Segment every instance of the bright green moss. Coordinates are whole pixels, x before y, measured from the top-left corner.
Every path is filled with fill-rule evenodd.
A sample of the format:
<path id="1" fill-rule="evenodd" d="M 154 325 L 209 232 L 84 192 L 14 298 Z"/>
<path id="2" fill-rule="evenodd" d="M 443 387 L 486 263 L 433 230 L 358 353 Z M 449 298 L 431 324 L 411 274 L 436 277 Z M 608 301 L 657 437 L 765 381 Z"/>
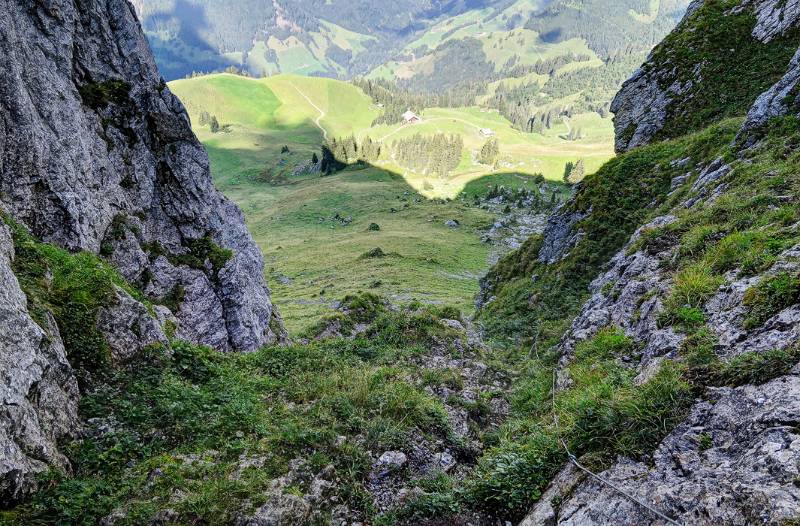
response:
<path id="1" fill-rule="evenodd" d="M 95 327 L 99 309 L 115 300 L 114 287 L 120 287 L 136 298 L 142 300 L 142 295 L 129 286 L 114 269 L 94 255 L 86 252 L 73 254 L 55 246 L 40 242 L 30 235 L 24 227 L 6 218 L 6 222 L 12 230 L 15 252 L 13 269 L 28 300 L 29 310 L 36 321 L 47 331 L 47 313 L 51 313 L 55 319 L 70 362 L 76 370 L 82 388 L 86 389 L 94 378 L 105 373 L 110 365 L 110 353 L 105 339 Z"/>

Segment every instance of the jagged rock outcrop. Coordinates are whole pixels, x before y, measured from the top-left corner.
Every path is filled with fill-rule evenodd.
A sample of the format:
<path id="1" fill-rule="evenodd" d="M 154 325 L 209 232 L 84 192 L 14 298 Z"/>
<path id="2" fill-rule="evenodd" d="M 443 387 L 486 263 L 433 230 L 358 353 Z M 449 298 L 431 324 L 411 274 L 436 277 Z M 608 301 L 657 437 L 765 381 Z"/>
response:
<path id="1" fill-rule="evenodd" d="M 707 388 L 686 419 L 663 440 L 651 457 L 642 462 L 621 457 L 600 476 L 683 524 L 785 524 L 800 517 L 800 491 L 797 486 L 800 446 L 797 424 L 800 418 L 800 365 L 791 374 L 755 386 Z M 572 361 L 575 347 L 608 326 L 620 327 L 636 345 L 636 355 L 619 357 L 638 373 L 637 383 L 648 381 L 666 359 L 681 361 L 688 330 L 679 324 L 665 321 L 666 301 L 676 288 L 676 271 L 685 252 L 679 232 L 669 236 L 669 226 L 688 217 L 698 217 L 721 199 L 746 199 L 730 192 L 736 181 L 735 164 L 747 166 L 751 162 L 749 148 L 758 142 L 756 131 L 773 118 L 795 111 L 798 59 L 797 53 L 782 78 L 756 99 L 735 143 L 740 158 L 733 160 L 716 159 L 696 166 L 677 159 L 672 164 L 686 171 L 671 182 L 672 209 L 639 228 L 590 286 L 591 295 L 559 344 L 561 354 L 558 390 L 571 385 L 567 365 Z M 701 325 L 713 342 L 713 352 L 722 364 L 745 353 L 762 353 L 796 349 L 800 342 L 800 306 L 795 299 L 780 305 L 757 323 L 748 323 L 748 295 L 779 275 L 796 276 L 800 273 L 800 245 L 796 245 L 797 224 L 786 226 L 793 244 L 775 254 L 768 266 L 747 273 L 736 267 L 715 277 L 714 288 L 700 304 Z M 526 526 L 549 524 L 665 524 L 646 508 L 628 499 L 610 486 L 586 477 L 567 464 L 522 524 Z M 636 84 L 643 78 L 641 70 L 623 89 L 616 103 L 624 118 L 643 119 L 632 137 L 620 137 L 628 126 L 616 128 L 624 150 L 654 140 L 658 135 L 648 133 L 646 121 L 659 113 L 644 103 L 652 84 Z M 739 9 L 753 9 L 757 23 L 752 35 L 766 42 L 798 27 L 798 2 L 744 2 Z M 796 196 L 775 195 L 776 202 L 796 202 Z M 651 242 L 641 242 L 643 237 L 655 231 L 663 232 Z M 651 72 L 652 78 L 673 73 L 669 69 Z M 695 1 L 688 16 L 704 4 Z M 638 98 L 642 98 L 630 108 L 622 107 Z M 643 112 L 634 117 L 634 108 Z"/>
<path id="2" fill-rule="evenodd" d="M 208 156 L 192 133 L 186 112 L 159 75 L 131 4 L 126 0 L 99 1 L 49 0 L 33 3 L 21 0 L 0 1 L 0 189 L 0 199 L 14 219 L 25 224 L 37 237 L 72 250 L 86 250 L 103 255 L 132 283 L 138 284 L 155 303 L 168 303 L 176 312 L 179 336 L 226 351 L 250 351 L 275 338 L 279 329 L 263 274 L 262 256 L 246 229 L 241 212 L 215 189 L 210 176 Z"/>
<path id="3" fill-rule="evenodd" d="M 563 206 L 551 215 L 547 222 L 543 235 L 542 247 L 539 252 L 538 256 L 538 260 L 543 263 L 551 264 L 563 259 L 570 250 L 580 241 L 582 234 L 580 231 L 576 231 L 574 227 L 591 212 L 570 211 Z"/>
<path id="4" fill-rule="evenodd" d="M 666 438 L 654 454 L 653 465 L 623 459 L 602 474 L 605 479 L 683 524 L 710 525 L 726 524 L 740 526 L 756 524 L 779 525 L 796 518 L 800 496 L 800 489 L 795 483 L 800 473 L 800 435 L 796 429 L 800 419 L 800 377 L 791 374 L 763 385 L 715 389 L 708 400 L 695 405 L 689 418 Z M 566 483 L 556 487 L 566 491 L 551 495 L 553 501 L 541 501 L 524 524 L 598 525 L 615 524 L 626 526 L 665 523 L 644 507 L 631 501 L 610 487 L 591 478 L 574 487 Z M 561 501 L 556 511 L 550 504 Z"/>
<path id="5" fill-rule="evenodd" d="M 97 318 L 97 328 L 103 335 L 108 344 L 113 360 L 118 363 L 123 363 L 143 350 L 147 346 L 160 343 L 166 344 L 168 340 L 160 323 L 148 310 L 146 306 L 133 298 L 119 287 L 115 287 L 114 296 L 109 305 L 100 309 Z"/>
<path id="6" fill-rule="evenodd" d="M 78 428 L 78 385 L 72 372 L 56 323 L 48 313 L 38 325 L 32 318 L 27 307 L 27 300 L 11 268 L 14 257 L 14 247 L 8 227 L 0 221 L 0 503 L 20 499 L 34 487 L 34 475 L 50 466 L 65 468 L 68 464 L 67 460 L 58 450 L 58 442 L 74 435 Z"/>
<path id="7" fill-rule="evenodd" d="M 800 49 L 791 60 L 789 69 L 782 79 L 758 98 L 749 112 L 738 139 L 746 146 L 751 145 L 757 137 L 755 132 L 765 125 L 770 119 L 792 113 L 800 114 Z"/>
<path id="8" fill-rule="evenodd" d="M 733 95 L 725 88 L 726 83 L 758 86 L 760 82 L 767 82 L 762 89 L 767 88 L 774 73 L 785 71 L 782 64 L 754 63 L 746 68 L 757 80 L 750 82 L 733 73 L 734 66 L 756 57 L 738 55 L 746 45 L 759 46 L 764 50 L 762 57 L 770 60 L 770 49 L 778 48 L 794 41 L 800 16 L 800 3 L 796 0 L 741 0 L 737 6 L 725 9 L 722 13 L 708 14 L 721 8 L 703 0 L 694 0 L 687 10 L 683 20 L 670 37 L 656 48 L 642 67 L 625 83 L 611 104 L 611 110 L 615 115 L 616 151 L 623 152 L 659 139 L 675 137 L 691 126 L 685 123 L 693 118 L 693 113 L 701 111 L 711 119 L 732 115 L 731 107 L 746 108 L 761 91 L 742 91 Z M 724 42 L 719 35 L 708 36 L 705 29 L 709 23 L 714 27 L 729 27 Z M 748 24 L 752 25 L 748 33 L 736 34 L 733 28 L 743 27 Z M 742 22 L 727 22 L 734 18 L 741 18 Z M 720 82 L 729 73 L 731 78 Z M 720 18 L 712 21 L 712 15 Z M 691 105 L 696 100 L 698 107 Z"/>
<path id="9" fill-rule="evenodd" d="M 148 307 L 117 286 L 97 313 L 95 327 L 65 327 L 62 331 L 96 331 L 103 337 L 114 362 L 124 362 L 148 345 L 167 342 L 166 327 L 179 336 L 224 351 L 249 351 L 286 336 L 264 280 L 262 256 L 246 229 L 241 212 L 215 189 L 210 176 L 208 156 L 192 133 L 186 112 L 161 79 L 130 3 L 126 0 L 41 0 L 0 0 L 0 207 L 4 216 L 25 225 L 37 238 L 70 250 L 97 253 L 117 268 L 122 276 L 148 295 L 154 306 Z M 0 502 L 16 501 L 35 488 L 34 475 L 50 466 L 69 469 L 67 459 L 58 451 L 59 442 L 76 435 L 80 428 L 77 412 L 79 389 L 55 320 L 45 305 L 29 312 L 29 301 L 14 274 L 15 247 L 8 227 L 0 220 L 0 487 Z"/>

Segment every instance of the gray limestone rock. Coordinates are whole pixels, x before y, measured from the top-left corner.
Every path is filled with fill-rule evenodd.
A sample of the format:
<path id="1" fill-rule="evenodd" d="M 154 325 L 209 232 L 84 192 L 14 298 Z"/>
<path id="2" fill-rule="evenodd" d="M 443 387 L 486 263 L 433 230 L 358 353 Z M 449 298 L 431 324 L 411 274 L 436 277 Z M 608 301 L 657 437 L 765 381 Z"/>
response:
<path id="1" fill-rule="evenodd" d="M 800 80 L 800 50 L 797 51 L 790 64 L 787 72 L 782 79 L 765 92 L 760 95 L 750 110 L 739 134 L 737 140 L 748 145 L 754 143 L 757 137 L 757 131 L 765 125 L 770 119 L 792 113 L 800 114 L 800 96 L 797 91 Z"/>
<path id="2" fill-rule="evenodd" d="M 575 230 L 575 226 L 591 212 L 574 212 L 568 211 L 563 204 L 562 208 L 551 215 L 544 230 L 542 246 L 538 255 L 538 260 L 541 262 L 551 264 L 563 259 L 582 237 L 582 233 Z"/>
<path id="3" fill-rule="evenodd" d="M 71 369 L 55 321 L 48 313 L 39 324 L 33 320 L 27 308 L 27 299 L 11 269 L 14 251 L 9 229 L 0 220 L 0 502 L 12 502 L 25 496 L 35 488 L 35 475 L 50 465 L 69 469 L 68 461 L 58 450 L 58 442 L 73 436 L 79 428 L 78 413 L 78 386 Z"/>
<path id="4" fill-rule="evenodd" d="M 115 296 L 110 305 L 100 309 L 97 320 L 97 328 L 105 338 L 115 361 L 123 362 L 133 357 L 147 346 L 159 343 L 165 344 L 169 342 L 158 322 L 143 304 L 133 298 L 123 289 L 115 287 Z"/>
<path id="5" fill-rule="evenodd" d="M 211 180 L 207 155 L 191 131 L 188 116 L 159 74 L 131 4 L 126 0 L 87 0 L 78 4 L 70 0 L 0 0 L 0 170 L 0 200 L 11 215 L 42 239 L 70 249 L 104 253 L 129 281 L 149 278 L 181 282 L 188 292 L 177 314 L 184 336 L 221 350 L 250 351 L 275 338 L 270 325 L 273 309 L 263 273 L 262 257 L 245 226 L 241 212 L 217 191 Z M 232 256 L 219 271 L 191 269 L 174 258 L 156 263 L 149 255 L 157 244 L 166 254 L 187 255 L 193 242 L 204 238 L 232 252 Z"/>
<path id="6" fill-rule="evenodd" d="M 665 439 L 654 454 L 652 465 L 623 458 L 600 475 L 649 505 L 684 524 L 745 526 L 754 524 L 779 525 L 797 517 L 800 488 L 795 483 L 800 475 L 800 436 L 796 428 L 800 420 L 800 378 L 794 375 L 778 378 L 764 385 L 715 390 L 710 401 L 696 404 L 687 420 Z M 540 501 L 523 525 L 553 524 L 581 526 L 615 524 L 623 526 L 664 523 L 648 510 L 594 479 L 588 479 L 576 487 L 557 493 L 564 498 L 557 510 L 547 509 L 547 504 Z"/>
<path id="7" fill-rule="evenodd" d="M 680 104 L 692 95 L 693 86 L 703 82 L 703 64 L 699 60 L 691 75 L 679 76 L 679 66 L 668 63 L 655 64 L 652 54 L 645 63 L 622 87 L 612 102 L 610 109 L 615 115 L 614 120 L 616 135 L 615 147 L 618 153 L 651 143 L 680 113 Z M 747 10 L 753 12 L 755 24 L 751 36 L 765 44 L 797 27 L 800 22 L 800 0 L 740 0 L 738 4 L 726 12 L 732 14 Z M 787 103 L 785 97 L 797 83 L 797 61 L 795 56 L 790 73 L 772 89 L 761 97 L 754 107 L 745 129 L 751 129 L 754 125 L 762 124 L 765 118 L 785 111 Z M 684 17 L 685 22 L 704 4 L 704 0 L 695 0 L 690 5 Z"/>
<path id="8" fill-rule="evenodd" d="M 757 21 L 756 25 L 751 34 L 760 41 L 766 43 L 785 33 L 795 27 L 800 23 L 800 0 L 753 0 L 750 3 L 754 4 Z"/>

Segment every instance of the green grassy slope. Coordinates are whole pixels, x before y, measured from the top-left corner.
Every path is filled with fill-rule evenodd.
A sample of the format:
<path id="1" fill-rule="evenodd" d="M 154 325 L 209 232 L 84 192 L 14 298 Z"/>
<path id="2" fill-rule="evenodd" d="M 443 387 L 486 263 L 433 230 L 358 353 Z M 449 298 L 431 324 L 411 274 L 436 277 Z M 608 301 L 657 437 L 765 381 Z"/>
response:
<path id="1" fill-rule="evenodd" d="M 426 110 L 423 124 L 412 126 L 370 126 L 380 111 L 364 93 L 350 84 L 330 79 L 283 75 L 258 80 L 225 74 L 175 81 L 169 86 L 186 106 L 198 135 L 208 149 L 216 183 L 243 209 L 253 234 L 267 256 L 267 273 L 290 329 L 297 332 L 330 310 L 332 302 L 346 294 L 369 289 L 405 300 L 414 298 L 434 303 L 447 302 L 469 312 L 478 289 L 477 278 L 485 271 L 490 248 L 479 242 L 479 229 L 492 221 L 488 213 L 470 207 L 464 202 L 429 201 L 418 196 L 417 191 L 432 197 L 456 197 L 468 184 L 494 174 L 544 174 L 552 179 L 561 179 L 565 162 L 584 158 L 590 173 L 612 155 L 611 121 L 594 114 L 577 115 L 571 123 L 581 126 L 587 137 L 575 142 L 560 138 L 568 133 L 567 125 L 556 126 L 544 136 L 515 131 L 501 115 L 476 108 Z M 409 173 L 386 156 L 375 167 L 346 171 L 331 177 L 293 174 L 299 165 L 309 162 L 327 136 L 332 137 L 355 135 L 390 141 L 417 133 L 433 134 L 439 131 L 461 134 L 466 146 L 460 167 L 446 180 Z M 478 129 L 491 128 L 500 140 L 501 163 L 495 168 L 479 164 L 474 158 L 486 140 Z M 224 129 L 217 133 L 199 124 L 201 111 L 214 115 Z M 358 259 L 362 254 L 377 247 L 393 256 L 375 259 Z M 444 222 L 455 218 L 463 225 L 458 229 L 447 228 Z M 366 232 L 372 222 L 381 226 L 380 232 Z M 345 227 L 335 215 L 353 220 Z M 501 185 L 509 176 L 497 175 Z"/>
<path id="2" fill-rule="evenodd" d="M 222 189 L 244 209 L 252 234 L 265 252 L 267 272 L 275 300 L 280 308 L 290 331 L 296 333 L 330 312 L 333 302 L 348 294 L 366 291 L 381 293 L 398 302 L 416 299 L 426 303 L 449 303 L 469 313 L 472 309 L 473 299 L 478 290 L 477 279 L 487 266 L 488 246 L 480 242 L 478 229 L 490 223 L 489 213 L 455 202 L 414 200 L 415 193 L 400 177 L 376 168 L 348 170 L 326 178 L 315 176 L 300 178 L 286 186 L 271 186 L 264 183 L 248 182 Z M 361 256 L 378 247 L 387 255 L 383 257 L 365 258 Z M 462 226 L 456 230 L 443 224 L 452 218 L 459 220 Z M 379 225 L 380 231 L 368 231 L 371 222 Z M 352 219 L 352 223 L 345 225 L 336 217 Z"/>
<path id="3" fill-rule="evenodd" d="M 349 84 L 327 79 L 281 76 L 256 81 L 226 74 L 172 82 L 170 87 L 184 102 L 195 124 L 202 110 L 216 115 L 229 132 L 211 133 L 208 127 L 194 126 L 209 152 L 214 176 L 220 188 L 244 210 L 250 229 L 266 255 L 267 271 L 276 300 L 291 331 L 297 332 L 331 311 L 331 303 L 349 293 L 369 290 L 402 300 L 418 299 L 430 303 L 451 303 L 469 312 L 478 289 L 477 278 L 486 269 L 489 247 L 480 243 L 478 229 L 492 221 L 488 213 L 457 202 L 422 200 L 402 178 L 380 168 L 351 169 L 323 179 L 317 175 L 289 176 L 277 185 L 266 175 L 290 172 L 294 166 L 310 159 L 324 139 L 317 122 L 332 135 L 347 135 L 369 127 L 378 111 L 364 94 Z M 390 255 L 384 258 L 360 259 L 361 255 L 377 247 Z M 458 219 L 462 225 L 458 230 L 444 225 L 447 219 Z M 353 218 L 349 226 L 334 218 L 337 214 L 341 218 Z M 366 231 L 372 222 L 379 224 L 380 231 Z M 280 152 L 287 145 L 290 152 Z"/>
<path id="4" fill-rule="evenodd" d="M 568 123 L 559 123 L 543 135 L 521 133 L 497 112 L 477 108 L 431 108 L 423 113 L 423 123 L 413 126 L 389 125 L 371 126 L 380 111 L 367 96 L 350 84 L 330 79 L 283 75 L 258 80 L 223 74 L 176 81 L 169 85 L 185 104 L 194 123 L 198 123 L 201 110 L 216 115 L 222 125 L 230 125 L 229 133 L 212 134 L 207 127 L 195 126 L 195 131 L 208 148 L 219 177 L 228 182 L 237 182 L 243 177 L 254 177 L 281 156 L 281 147 L 288 144 L 293 153 L 283 156 L 288 166 L 309 158 L 323 141 L 323 129 L 329 138 L 354 135 L 383 141 L 388 145 L 395 140 L 415 134 L 432 135 L 438 132 L 455 133 L 463 137 L 465 144 L 464 159 L 456 171 L 446 180 L 409 173 L 386 156 L 378 163 L 384 168 L 404 175 L 411 186 L 428 197 L 453 198 L 472 180 L 490 173 L 516 171 L 523 174 L 542 174 L 550 180 L 561 180 L 566 162 L 584 158 L 589 174 L 613 156 L 613 131 L 611 121 L 593 113 L 577 114 Z M 482 128 L 490 128 L 500 140 L 500 163 L 494 167 L 479 164 L 474 158 L 487 139 L 478 132 Z M 579 127 L 584 134 L 580 140 L 565 140 L 571 126 Z"/>

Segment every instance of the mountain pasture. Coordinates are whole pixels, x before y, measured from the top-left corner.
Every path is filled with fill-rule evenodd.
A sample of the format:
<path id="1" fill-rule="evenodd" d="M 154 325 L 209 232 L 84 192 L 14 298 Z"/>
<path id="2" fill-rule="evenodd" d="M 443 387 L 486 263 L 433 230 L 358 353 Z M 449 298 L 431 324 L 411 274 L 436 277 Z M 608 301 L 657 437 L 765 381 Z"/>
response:
<path id="1" fill-rule="evenodd" d="M 208 150 L 216 183 L 244 212 L 251 231 L 265 254 L 267 275 L 288 326 L 295 334 L 332 310 L 335 300 L 360 291 L 373 291 L 404 301 L 454 305 L 470 313 L 480 277 L 487 267 L 491 247 L 480 241 L 481 232 L 494 221 L 492 214 L 473 206 L 472 198 L 458 198 L 463 189 L 526 180 L 526 176 L 540 173 L 552 180 L 561 180 L 566 162 L 584 158 L 588 174 L 613 155 L 611 122 L 595 113 L 578 115 L 541 135 L 522 133 L 495 111 L 474 107 L 449 109 L 433 108 L 421 111 L 421 124 L 371 125 L 382 109 L 353 84 L 329 79 L 284 75 L 255 79 L 227 74 L 218 74 L 171 82 L 170 89 L 184 102 L 196 133 Z M 419 134 L 428 136 L 440 133 L 461 135 L 464 143 L 461 161 L 449 178 L 414 173 L 398 165 L 390 153 L 393 141 Z M 326 134 L 328 138 L 355 136 L 358 141 L 367 137 L 383 142 L 383 153 L 373 166 L 354 166 L 324 178 L 311 165 L 313 157 L 319 158 Z M 500 156 L 492 167 L 478 162 L 479 152 L 490 136 L 499 140 Z M 571 125 L 582 128 L 584 136 L 578 140 L 567 140 Z M 203 121 L 211 116 L 219 123 L 216 132 Z M 379 247 L 383 256 L 364 256 Z M 446 225 L 451 218 L 459 222 L 457 229 Z"/>

